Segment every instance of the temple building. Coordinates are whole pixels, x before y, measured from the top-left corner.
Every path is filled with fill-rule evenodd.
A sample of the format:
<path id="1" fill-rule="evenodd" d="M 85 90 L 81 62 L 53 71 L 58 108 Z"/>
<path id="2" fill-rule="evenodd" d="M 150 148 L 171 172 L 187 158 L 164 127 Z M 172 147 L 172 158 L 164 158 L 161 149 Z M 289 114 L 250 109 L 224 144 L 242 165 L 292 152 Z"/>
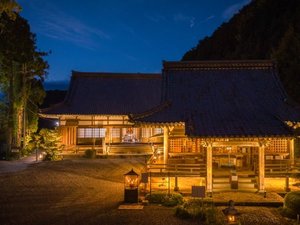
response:
<path id="1" fill-rule="evenodd" d="M 213 192 L 218 185 L 214 183 L 213 172 L 223 168 L 231 168 L 253 172 L 257 177 L 255 188 L 261 192 L 265 191 L 265 175 L 280 167 L 291 168 L 295 158 L 295 147 L 296 129 L 299 125 L 300 119 L 300 107 L 290 101 L 281 84 L 278 77 L 275 62 L 261 60 L 259 61 L 201 61 L 179 62 L 163 62 L 162 74 L 122 74 L 73 72 L 69 90 L 65 101 L 48 109 L 41 110 L 40 116 L 59 120 L 59 127 L 63 137 L 62 141 L 68 150 L 74 150 L 86 147 L 97 149 L 99 154 L 111 154 L 116 147 L 130 146 L 155 155 L 157 150 L 161 150 L 160 161 L 165 165 L 170 165 L 178 163 L 200 165 L 196 175 L 205 178 L 207 193 Z"/>
<path id="2" fill-rule="evenodd" d="M 162 128 L 144 128 L 134 127 L 132 122 L 130 122 L 128 116 L 134 113 L 140 113 L 146 111 L 154 105 L 159 104 L 161 99 L 161 74 L 151 74 L 101 73 L 79 72 L 73 71 L 69 88 L 67 95 L 64 101 L 50 108 L 41 110 L 40 117 L 57 119 L 62 137 L 62 143 L 65 147 L 66 152 L 94 149 L 101 154 L 106 154 L 113 151 L 115 145 L 125 147 L 133 143 L 140 144 L 133 146 L 138 150 L 144 151 L 148 149 L 151 153 L 151 148 L 144 145 L 149 143 L 149 137 L 162 133 Z"/>

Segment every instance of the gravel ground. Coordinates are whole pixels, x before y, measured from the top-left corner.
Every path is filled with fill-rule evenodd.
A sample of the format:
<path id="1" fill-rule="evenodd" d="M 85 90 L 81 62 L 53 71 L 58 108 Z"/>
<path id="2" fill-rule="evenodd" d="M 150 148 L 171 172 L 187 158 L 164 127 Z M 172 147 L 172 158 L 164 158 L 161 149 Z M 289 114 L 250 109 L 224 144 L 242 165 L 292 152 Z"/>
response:
<path id="1" fill-rule="evenodd" d="M 0 225 L 39 225 L 82 224 L 121 225 L 132 224 L 153 225 L 168 224 L 172 225 L 183 224 L 201 224 L 200 221 L 189 220 L 185 221 L 174 217 L 174 209 L 155 205 L 145 206 L 143 210 L 117 210 L 123 199 L 123 174 L 127 172 L 132 168 L 139 172 L 143 169 L 144 158 L 126 158 L 124 159 L 66 160 L 58 162 L 44 162 L 30 165 L 22 171 L 0 174 Z M 285 225 L 290 224 L 285 219 L 280 216 L 274 208 L 254 207 L 237 207 L 242 214 L 241 218 L 244 224 L 257 225 L 274 225 L 278 224 Z M 219 211 L 225 207 L 219 207 Z"/>

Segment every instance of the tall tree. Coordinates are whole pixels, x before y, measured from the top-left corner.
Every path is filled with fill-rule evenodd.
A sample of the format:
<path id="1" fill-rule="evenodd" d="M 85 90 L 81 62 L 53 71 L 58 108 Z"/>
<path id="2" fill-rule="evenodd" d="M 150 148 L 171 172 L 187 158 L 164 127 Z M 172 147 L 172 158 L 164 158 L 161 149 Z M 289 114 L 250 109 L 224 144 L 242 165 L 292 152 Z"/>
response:
<path id="1" fill-rule="evenodd" d="M 15 19 L 16 17 L 16 13 L 20 12 L 21 8 L 19 4 L 14 0 L 1 0 L 0 3 L 0 14 L 1 14 L 5 12 L 11 19 Z"/>
<path id="2" fill-rule="evenodd" d="M 37 104 L 41 104 L 41 100 L 45 95 L 42 86 L 38 84 L 43 81 L 48 65 L 46 61 L 43 58 L 47 53 L 37 51 L 35 35 L 30 30 L 30 26 L 26 20 L 16 13 L 14 17 L 10 16 L 6 12 L 2 12 L 0 19 L 0 23 L 2 26 L 0 28 L 0 54 L 2 57 L 0 60 L 0 83 L 2 90 L 5 94 L 6 114 L 6 119 L 7 123 L 2 126 L 7 128 L 6 141 L 10 150 L 12 146 L 20 147 L 24 144 L 26 133 L 26 127 L 29 127 L 27 112 L 34 114 L 33 117 L 37 117 Z"/>

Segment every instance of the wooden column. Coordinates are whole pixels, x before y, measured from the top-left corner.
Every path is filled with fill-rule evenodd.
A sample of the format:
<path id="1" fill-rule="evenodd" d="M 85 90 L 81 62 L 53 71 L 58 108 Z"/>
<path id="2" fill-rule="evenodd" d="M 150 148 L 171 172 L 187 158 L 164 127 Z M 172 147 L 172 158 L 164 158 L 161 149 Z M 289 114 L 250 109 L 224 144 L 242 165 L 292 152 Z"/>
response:
<path id="1" fill-rule="evenodd" d="M 212 171 L 212 144 L 211 142 L 206 144 L 206 166 L 207 170 L 206 179 L 206 192 L 208 193 L 212 193 L 213 189 Z"/>
<path id="2" fill-rule="evenodd" d="M 293 163 L 294 165 L 294 157 L 295 159 L 294 153 L 295 155 L 294 150 L 294 139 L 290 139 L 292 140 L 289 140 L 289 151 L 290 157 L 289 157 L 292 165 Z"/>
<path id="3" fill-rule="evenodd" d="M 265 187 L 264 183 L 265 175 L 265 149 L 266 143 L 264 142 L 259 142 L 258 159 L 258 173 L 259 171 L 258 180 L 258 191 L 261 192 L 265 192 Z"/>
<path id="4" fill-rule="evenodd" d="M 163 141 L 164 145 L 164 164 L 167 164 L 169 151 L 169 129 L 166 125 L 163 129 L 164 133 L 164 143 Z"/>

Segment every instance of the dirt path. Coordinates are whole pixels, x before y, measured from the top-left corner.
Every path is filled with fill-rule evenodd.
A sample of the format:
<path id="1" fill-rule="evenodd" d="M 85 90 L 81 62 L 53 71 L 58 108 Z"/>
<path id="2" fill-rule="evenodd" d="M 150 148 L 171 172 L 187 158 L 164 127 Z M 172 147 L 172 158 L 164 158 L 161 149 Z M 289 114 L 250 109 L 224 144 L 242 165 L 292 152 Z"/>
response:
<path id="1" fill-rule="evenodd" d="M 24 170 L 31 164 L 36 163 L 36 157 L 34 153 L 33 155 L 26 157 L 23 158 L 19 160 L 11 161 L 0 161 L 0 174 L 18 172 Z"/>
<path id="2" fill-rule="evenodd" d="M 140 173 L 144 166 L 144 158 L 126 158 L 122 159 L 68 160 L 56 162 L 45 162 L 27 165 L 27 168 L 17 172 L 3 173 L 0 176 L 0 225 L 73 225 L 77 224 L 94 225 L 123 225 L 132 224 L 153 225 L 168 224 L 176 225 L 201 224 L 201 221 L 191 220 L 180 220 L 174 216 L 174 209 L 155 205 L 147 206 L 142 210 L 117 210 L 118 206 L 123 200 L 124 194 L 123 175 L 132 168 L 139 173 Z M 286 225 L 284 219 L 277 214 L 275 208 L 241 208 L 246 222 L 251 221 L 250 225 Z"/>

